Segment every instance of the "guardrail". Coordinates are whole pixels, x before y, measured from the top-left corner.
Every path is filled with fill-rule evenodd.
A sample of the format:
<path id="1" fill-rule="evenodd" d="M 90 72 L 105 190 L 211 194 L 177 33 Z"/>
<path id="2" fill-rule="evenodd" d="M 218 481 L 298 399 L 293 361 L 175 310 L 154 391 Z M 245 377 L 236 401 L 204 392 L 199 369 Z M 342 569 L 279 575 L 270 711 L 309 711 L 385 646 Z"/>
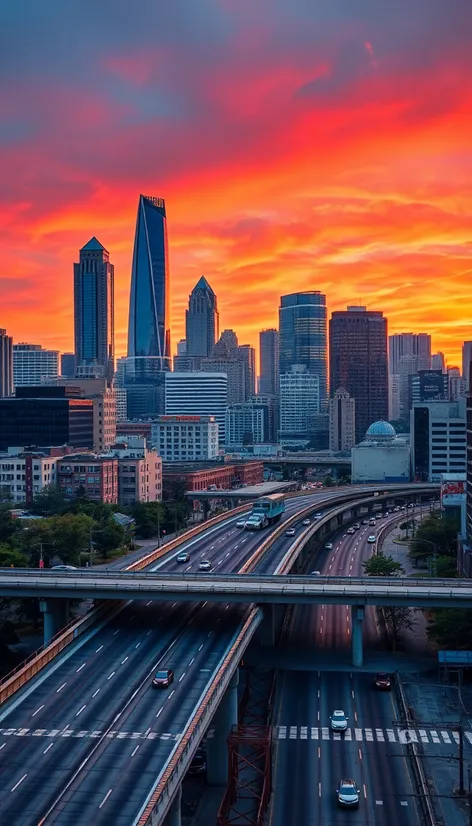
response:
<path id="1" fill-rule="evenodd" d="M 416 743 L 412 742 L 407 744 L 407 749 L 412 761 L 413 772 L 415 777 L 415 783 L 420 793 L 420 799 L 424 817 L 423 822 L 431 826 L 438 826 L 438 821 L 435 814 L 430 797 L 428 785 L 421 760 L 418 747 Z M 407 703 L 403 687 L 399 673 L 396 671 L 396 686 L 403 717 L 408 728 L 414 728 L 415 724 L 411 717 L 410 709 Z"/>
<path id="2" fill-rule="evenodd" d="M 256 629 L 263 619 L 263 612 L 257 608 L 252 608 L 242 628 L 221 663 L 213 680 L 195 706 L 195 713 L 191 716 L 181 739 L 157 780 L 157 785 L 146 801 L 133 826 L 146 826 L 150 823 L 161 823 L 169 808 L 185 773 L 191 755 L 197 748 L 209 725 L 218 705 L 245 650 Z"/>

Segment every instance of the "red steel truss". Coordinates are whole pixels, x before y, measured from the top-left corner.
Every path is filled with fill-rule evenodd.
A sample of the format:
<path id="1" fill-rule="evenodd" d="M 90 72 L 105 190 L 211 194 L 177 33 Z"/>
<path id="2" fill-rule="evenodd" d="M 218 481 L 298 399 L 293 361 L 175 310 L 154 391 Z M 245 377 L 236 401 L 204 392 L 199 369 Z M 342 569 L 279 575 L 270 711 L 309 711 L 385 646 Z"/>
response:
<path id="1" fill-rule="evenodd" d="M 229 765 L 229 777 L 227 789 L 218 813 L 217 822 L 218 826 L 263 826 L 271 791 L 271 757 L 272 731 L 270 726 L 264 725 L 251 726 L 239 725 L 233 727 L 228 739 Z"/>

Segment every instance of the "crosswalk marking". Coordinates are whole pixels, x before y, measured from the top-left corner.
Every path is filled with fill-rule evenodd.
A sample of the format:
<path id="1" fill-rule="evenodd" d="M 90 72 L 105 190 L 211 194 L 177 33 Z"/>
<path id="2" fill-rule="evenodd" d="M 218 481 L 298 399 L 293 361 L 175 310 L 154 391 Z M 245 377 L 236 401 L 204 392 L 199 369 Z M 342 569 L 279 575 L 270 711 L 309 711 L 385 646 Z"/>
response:
<path id="1" fill-rule="evenodd" d="M 51 730 L 41 729 L 32 730 L 23 728 L 15 729 L 0 729 L 0 740 L 5 737 L 28 737 L 67 738 L 99 738 L 105 733 L 100 730 L 79 730 L 75 731 L 66 727 L 62 730 L 56 729 Z M 181 737 L 181 733 L 163 732 L 151 732 L 148 730 L 141 732 L 122 731 L 112 730 L 106 734 L 108 739 L 125 740 L 134 740 L 138 739 L 149 740 L 161 739 L 162 740 L 173 740 L 177 741 Z M 297 726 L 291 726 L 291 735 L 294 739 L 299 737 Z M 283 739 L 281 730 L 278 735 L 279 739 Z M 302 726 L 300 732 L 300 737 L 303 737 L 302 733 Z M 305 727 L 305 740 L 307 728 Z"/>
<path id="2" fill-rule="evenodd" d="M 305 740 L 346 741 L 391 743 L 406 745 L 410 743 L 434 744 L 455 746 L 459 744 L 459 732 L 443 730 L 439 732 L 435 730 L 390 728 L 386 729 L 380 728 L 349 728 L 344 732 L 331 731 L 330 727 L 284 726 L 276 726 L 274 730 L 274 738 L 281 740 L 287 739 L 294 740 Z M 466 731 L 463 736 L 472 744 L 472 731 Z M 130 737 L 129 733 L 125 736 Z"/>

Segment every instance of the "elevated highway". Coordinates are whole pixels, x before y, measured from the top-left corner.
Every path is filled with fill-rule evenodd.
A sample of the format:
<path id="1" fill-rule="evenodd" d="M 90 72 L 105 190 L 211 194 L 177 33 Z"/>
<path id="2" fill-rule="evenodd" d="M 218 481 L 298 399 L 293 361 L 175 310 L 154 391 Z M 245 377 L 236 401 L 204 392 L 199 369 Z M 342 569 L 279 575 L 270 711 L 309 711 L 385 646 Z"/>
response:
<path id="1" fill-rule="evenodd" d="M 172 812 L 172 801 L 198 743 L 214 717 L 216 707 L 223 709 L 222 738 L 216 735 L 208 746 L 209 780 L 222 783 L 226 734 L 224 725 L 233 722 L 235 686 L 230 683 L 245 648 L 262 619 L 262 611 L 224 603 L 217 605 L 157 603 L 152 599 L 129 602 L 113 619 L 90 629 L 0 709 L 0 767 L 3 792 L 0 797 L 0 822 L 30 826 L 40 823 L 88 823 L 91 819 L 97 824 L 161 823 L 167 812 Z M 283 533 L 274 538 L 276 530 L 259 534 L 246 534 L 236 529 L 234 516 L 202 538 L 192 538 L 190 568 L 195 570 L 202 555 L 210 558 L 217 571 L 241 570 L 252 557 L 255 569 L 260 565 L 262 572 L 276 570 L 294 542 Z M 286 523 L 302 506 L 321 511 L 328 501 L 334 505 L 345 492 L 338 491 L 307 497 L 298 497 L 287 504 Z M 154 693 L 149 686 L 151 672 L 160 665 L 175 669 L 175 685 L 170 692 Z M 164 575 L 177 569 L 174 549 L 153 565 Z M 261 561 L 257 556 L 258 545 L 273 536 L 273 546 Z"/>

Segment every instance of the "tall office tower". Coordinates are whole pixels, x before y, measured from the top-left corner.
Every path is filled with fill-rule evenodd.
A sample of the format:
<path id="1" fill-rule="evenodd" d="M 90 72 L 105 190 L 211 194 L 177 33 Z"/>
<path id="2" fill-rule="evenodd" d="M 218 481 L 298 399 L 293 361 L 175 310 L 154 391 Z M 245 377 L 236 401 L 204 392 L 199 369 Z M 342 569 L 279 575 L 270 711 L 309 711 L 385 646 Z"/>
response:
<path id="1" fill-rule="evenodd" d="M 205 277 L 202 276 L 192 291 L 189 297 L 189 307 L 186 313 L 186 337 L 187 345 L 186 352 L 189 357 L 201 357 L 205 358 L 211 356 L 216 341 L 219 335 L 219 316 L 217 306 L 217 298 Z"/>
<path id="2" fill-rule="evenodd" d="M 252 396 L 249 400 L 253 405 L 258 404 L 264 406 L 267 410 L 268 415 L 267 422 L 267 426 L 264 439 L 269 443 L 276 443 L 278 435 L 278 396 L 266 393 L 259 393 Z"/>
<path id="3" fill-rule="evenodd" d="M 470 368 L 472 360 L 472 341 L 464 341 L 462 348 L 462 376 L 465 381 L 467 391 L 470 391 L 469 378 Z"/>
<path id="4" fill-rule="evenodd" d="M 350 451 L 355 445 L 355 400 L 349 396 L 348 392 L 342 388 L 335 391 L 334 397 L 329 400 L 329 442 L 330 450 L 334 452 L 343 451 Z"/>
<path id="5" fill-rule="evenodd" d="M 395 374 L 389 373 L 388 379 L 389 385 L 389 399 L 388 408 L 389 412 L 388 416 L 390 421 L 396 421 L 400 419 L 400 378 L 399 374 Z"/>
<path id="6" fill-rule="evenodd" d="M 113 380 L 114 370 L 114 266 L 110 264 L 108 252 L 94 236 L 80 251 L 79 263 L 74 263 L 74 313 L 76 369 L 90 367 L 109 381 Z"/>
<path id="7" fill-rule="evenodd" d="M 225 329 L 214 346 L 212 355 L 216 357 L 230 357 L 234 355 L 238 347 L 238 339 L 236 333 L 230 329 Z"/>
<path id="8" fill-rule="evenodd" d="M 225 438 L 225 414 L 228 403 L 228 383 L 226 374 L 202 371 L 193 372 L 177 372 L 165 374 L 165 414 L 171 416 L 214 416 L 219 428 L 219 444 L 224 446 Z"/>
<path id="9" fill-rule="evenodd" d="M 260 353 L 260 373 L 259 392 L 274 395 L 278 394 L 279 354 L 279 332 L 275 329 L 267 329 L 261 331 L 259 335 Z"/>
<path id="10" fill-rule="evenodd" d="M 171 367 L 169 274 L 166 208 L 164 199 L 140 195 L 138 208 L 132 267 L 128 335 L 128 360 L 126 366 L 126 388 L 128 392 L 128 411 L 135 419 L 162 414 L 164 403 L 164 375 Z"/>
<path id="11" fill-rule="evenodd" d="M 429 370 L 431 362 L 431 336 L 427 334 L 401 333 L 389 336 L 389 366 L 390 388 L 398 389 L 398 410 L 393 410 L 399 414 L 391 418 L 408 420 L 410 407 L 410 377 L 414 375 L 420 370 Z"/>
<path id="12" fill-rule="evenodd" d="M 279 421 L 280 433 L 280 443 L 285 446 L 300 447 L 306 446 L 310 440 L 310 436 L 314 426 L 314 420 L 320 411 L 320 399 L 319 376 L 308 371 L 305 365 L 293 365 L 288 372 L 280 374 L 280 417 Z"/>
<path id="13" fill-rule="evenodd" d="M 450 401 L 458 401 L 458 399 L 466 396 L 466 383 L 461 374 L 459 367 L 453 366 L 447 368 L 447 373 L 445 377 L 448 389 L 447 396 Z"/>
<path id="14" fill-rule="evenodd" d="M 414 403 L 411 413 L 410 435 L 412 468 L 415 481 L 425 481 L 434 482 L 439 481 L 442 473 L 464 474 L 467 468 L 467 445 L 466 398 L 461 398 L 457 402 L 437 401 Z"/>
<path id="15" fill-rule="evenodd" d="M 445 358 L 443 353 L 439 351 L 438 353 L 432 354 L 431 359 L 431 369 L 440 369 L 444 374 L 446 371 L 446 363 Z"/>
<path id="16" fill-rule="evenodd" d="M 327 319 L 326 296 L 318 291 L 305 292 L 281 296 L 279 311 L 279 368 L 280 374 L 290 372 L 293 365 L 304 365 L 309 373 L 319 376 L 320 399 L 321 407 L 325 408 L 327 397 Z"/>
<path id="17" fill-rule="evenodd" d="M 256 385 L 255 349 L 249 345 L 239 345 L 235 355 L 238 361 L 243 363 L 245 375 L 244 382 L 244 399 L 248 400 L 250 396 L 255 395 Z"/>
<path id="18" fill-rule="evenodd" d="M 0 327 L 0 398 L 5 397 L 10 397 L 13 393 L 13 342 L 12 337 L 8 336 L 6 329 Z"/>
<path id="19" fill-rule="evenodd" d="M 330 385 L 333 393 L 340 388 L 345 388 L 356 403 L 356 442 L 360 442 L 373 422 L 388 419 L 388 371 L 387 348 L 387 321 L 382 312 L 376 311 L 368 311 L 362 306 L 353 306 L 344 311 L 333 312 L 330 322 Z"/>
<path id="20" fill-rule="evenodd" d="M 41 345 L 22 343 L 13 346 L 13 379 L 15 387 L 40 385 L 43 379 L 56 379 L 59 373 L 59 351 L 53 350 L 44 350 Z"/>
<path id="21" fill-rule="evenodd" d="M 76 362 L 74 353 L 62 353 L 61 358 L 60 375 L 71 378 L 75 377 L 76 369 Z"/>
<path id="22" fill-rule="evenodd" d="M 266 406 L 248 401 L 236 405 L 228 406 L 226 410 L 226 421 L 225 442 L 226 448 L 240 448 L 247 445 L 261 444 L 267 441 L 268 420 L 269 414 Z"/>

